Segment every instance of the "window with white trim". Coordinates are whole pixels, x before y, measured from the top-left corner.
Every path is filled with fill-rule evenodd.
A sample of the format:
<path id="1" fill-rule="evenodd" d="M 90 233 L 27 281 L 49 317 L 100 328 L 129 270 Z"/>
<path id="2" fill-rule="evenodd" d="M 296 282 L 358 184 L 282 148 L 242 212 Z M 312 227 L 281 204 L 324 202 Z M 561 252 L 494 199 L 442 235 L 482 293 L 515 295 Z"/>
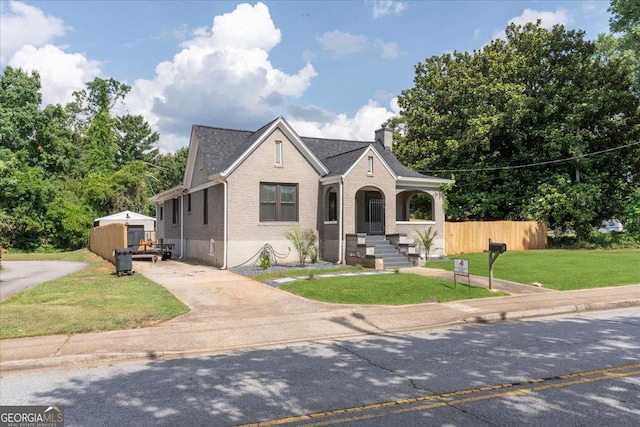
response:
<path id="1" fill-rule="evenodd" d="M 179 200 L 178 198 L 174 198 L 173 200 L 172 198 L 172 225 L 177 225 L 179 220 L 180 212 L 180 207 Z"/>
<path id="2" fill-rule="evenodd" d="M 368 156 L 367 159 L 367 174 L 372 175 L 373 173 L 373 164 L 374 166 L 373 160 L 373 156 Z"/>
<path id="3" fill-rule="evenodd" d="M 326 206 L 325 213 L 325 221 L 337 221 L 337 194 L 335 189 L 332 188 L 326 192 L 325 205 Z"/>
<path id="4" fill-rule="evenodd" d="M 265 183 L 260 183 L 260 222 L 279 221 L 298 221 L 298 188 L 297 184 Z"/>
<path id="5" fill-rule="evenodd" d="M 275 141 L 275 165 L 278 166 L 282 166 L 283 164 L 283 146 L 282 141 Z"/>

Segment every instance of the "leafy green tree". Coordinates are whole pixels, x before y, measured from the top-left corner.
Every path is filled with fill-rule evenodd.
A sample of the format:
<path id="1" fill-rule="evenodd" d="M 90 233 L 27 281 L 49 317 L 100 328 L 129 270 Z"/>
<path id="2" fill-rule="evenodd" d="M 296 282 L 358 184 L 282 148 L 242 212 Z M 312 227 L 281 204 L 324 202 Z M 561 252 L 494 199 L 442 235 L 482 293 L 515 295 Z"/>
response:
<path id="1" fill-rule="evenodd" d="M 102 112 L 111 112 L 118 102 L 123 100 L 130 91 L 131 87 L 112 78 L 106 79 L 96 78 L 92 81 L 86 83 L 86 89 L 74 92 L 73 94 L 75 101 L 69 107 L 70 110 L 82 116 L 87 120 L 90 121 L 97 115 Z"/>
<path id="2" fill-rule="evenodd" d="M 632 77 L 633 90 L 640 95 L 640 7 L 637 1 L 633 0 L 612 0 L 609 10 L 612 15 L 610 19 L 610 27 L 611 33 L 607 34 L 599 34 L 596 47 L 600 57 L 606 60 L 607 58 L 619 60 L 627 68 Z"/>
<path id="3" fill-rule="evenodd" d="M 574 232 L 579 236 L 588 236 L 593 228 L 592 224 L 597 215 L 597 202 L 601 196 L 601 191 L 597 186 L 585 183 L 572 183 L 571 177 L 557 175 L 549 182 L 542 183 L 538 188 L 537 196 L 526 208 L 531 218 L 551 224 L 555 232 L 560 233 Z"/>
<path id="4" fill-rule="evenodd" d="M 399 158 L 421 172 L 455 178 L 457 184 L 449 191 L 447 216 L 453 220 L 527 219 L 535 209 L 528 206 L 548 194 L 542 184 L 557 182 L 558 177 L 570 177 L 573 194 L 582 194 L 583 187 L 600 189 L 594 200 L 594 214 L 582 218 L 593 225 L 622 212 L 624 198 L 637 186 L 636 178 L 629 178 L 633 171 L 640 170 L 640 145 L 629 145 L 637 140 L 638 98 L 629 90 L 631 82 L 628 70 L 618 58 L 604 58 L 596 52 L 595 43 L 585 40 L 582 31 L 567 31 L 561 25 L 547 31 L 538 24 L 510 25 L 506 31 L 506 40 L 495 40 L 480 51 L 448 54 L 429 58 L 416 66 L 415 87 L 404 91 L 399 97 L 401 115 L 394 124 L 402 129 L 395 151 Z"/>
<path id="5" fill-rule="evenodd" d="M 637 188 L 633 193 L 629 195 L 626 205 L 625 214 L 624 219 L 626 220 L 624 225 L 628 233 L 634 237 L 640 243 L 640 188 Z"/>
<path id="6" fill-rule="evenodd" d="M 163 174 L 170 176 L 184 162 L 172 156 L 165 158 L 169 168 L 159 168 L 155 165 L 157 150 L 153 147 L 159 137 L 140 116 L 115 117 L 114 112 L 129 91 L 130 87 L 113 79 L 96 79 L 87 83 L 86 89 L 75 93 L 75 101 L 64 107 L 57 105 L 41 106 L 39 73 L 6 67 L 0 75 L 0 244 L 26 250 L 52 246 L 62 249 L 75 249 L 86 244 L 93 219 L 120 210 L 129 209 L 148 214 L 153 214 L 153 207 L 148 200 Z"/>
<path id="7" fill-rule="evenodd" d="M 87 246 L 89 241 L 89 233 L 93 223 L 94 215 L 92 211 L 82 204 L 80 200 L 75 193 L 68 191 L 61 191 L 57 193 L 53 203 L 49 206 L 48 217 L 52 223 L 53 229 L 51 241 L 52 245 L 57 248 L 74 250 Z"/>
<path id="8" fill-rule="evenodd" d="M 5 228 L 10 230 L 11 234 L 6 236 L 10 246 L 28 250 L 32 250 L 42 246 L 47 246 L 51 244 L 51 235 L 52 223 L 47 214 L 49 205 L 53 202 L 56 192 L 55 186 L 47 180 L 44 172 L 41 168 L 22 166 L 14 164 L 5 169 L 11 175 L 0 177 L 4 197 L 0 203 L 0 211 L 4 212 L 6 224 Z"/>
<path id="9" fill-rule="evenodd" d="M 182 147 L 174 153 L 159 154 L 154 158 L 153 165 L 157 171 L 156 175 L 156 179 L 152 184 L 155 193 L 181 184 L 183 181 L 184 172 L 188 155 L 188 147 Z"/>

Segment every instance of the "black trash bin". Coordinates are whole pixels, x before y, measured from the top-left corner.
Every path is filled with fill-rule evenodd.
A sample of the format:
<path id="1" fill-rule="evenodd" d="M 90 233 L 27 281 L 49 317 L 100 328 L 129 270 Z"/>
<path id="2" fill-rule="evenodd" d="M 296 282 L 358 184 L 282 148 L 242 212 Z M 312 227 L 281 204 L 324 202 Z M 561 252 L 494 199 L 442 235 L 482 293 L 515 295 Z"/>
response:
<path id="1" fill-rule="evenodd" d="M 132 275 L 132 250 L 129 248 L 118 248 L 114 250 L 114 254 L 116 263 L 116 272 L 118 276 L 122 276 L 124 274 Z"/>

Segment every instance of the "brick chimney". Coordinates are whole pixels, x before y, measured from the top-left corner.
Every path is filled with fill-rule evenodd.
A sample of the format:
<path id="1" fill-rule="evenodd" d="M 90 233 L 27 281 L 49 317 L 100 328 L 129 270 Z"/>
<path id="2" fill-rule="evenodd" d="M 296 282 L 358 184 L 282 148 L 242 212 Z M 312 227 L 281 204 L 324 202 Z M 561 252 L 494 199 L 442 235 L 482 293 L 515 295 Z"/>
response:
<path id="1" fill-rule="evenodd" d="M 393 128 L 387 127 L 386 123 L 381 124 L 381 128 L 375 131 L 375 141 L 383 145 L 385 149 L 392 151 L 393 149 Z"/>

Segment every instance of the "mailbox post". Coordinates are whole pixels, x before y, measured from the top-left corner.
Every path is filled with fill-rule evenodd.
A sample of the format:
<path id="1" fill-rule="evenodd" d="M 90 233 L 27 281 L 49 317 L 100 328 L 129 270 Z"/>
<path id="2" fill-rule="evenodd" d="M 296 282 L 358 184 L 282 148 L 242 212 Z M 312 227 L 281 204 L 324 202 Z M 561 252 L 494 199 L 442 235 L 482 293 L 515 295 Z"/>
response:
<path id="1" fill-rule="evenodd" d="M 489 249 L 483 252 L 488 253 L 489 259 L 489 289 L 492 289 L 493 273 L 493 264 L 499 255 L 507 251 L 507 247 L 505 243 L 494 243 L 490 237 L 489 242 Z"/>

